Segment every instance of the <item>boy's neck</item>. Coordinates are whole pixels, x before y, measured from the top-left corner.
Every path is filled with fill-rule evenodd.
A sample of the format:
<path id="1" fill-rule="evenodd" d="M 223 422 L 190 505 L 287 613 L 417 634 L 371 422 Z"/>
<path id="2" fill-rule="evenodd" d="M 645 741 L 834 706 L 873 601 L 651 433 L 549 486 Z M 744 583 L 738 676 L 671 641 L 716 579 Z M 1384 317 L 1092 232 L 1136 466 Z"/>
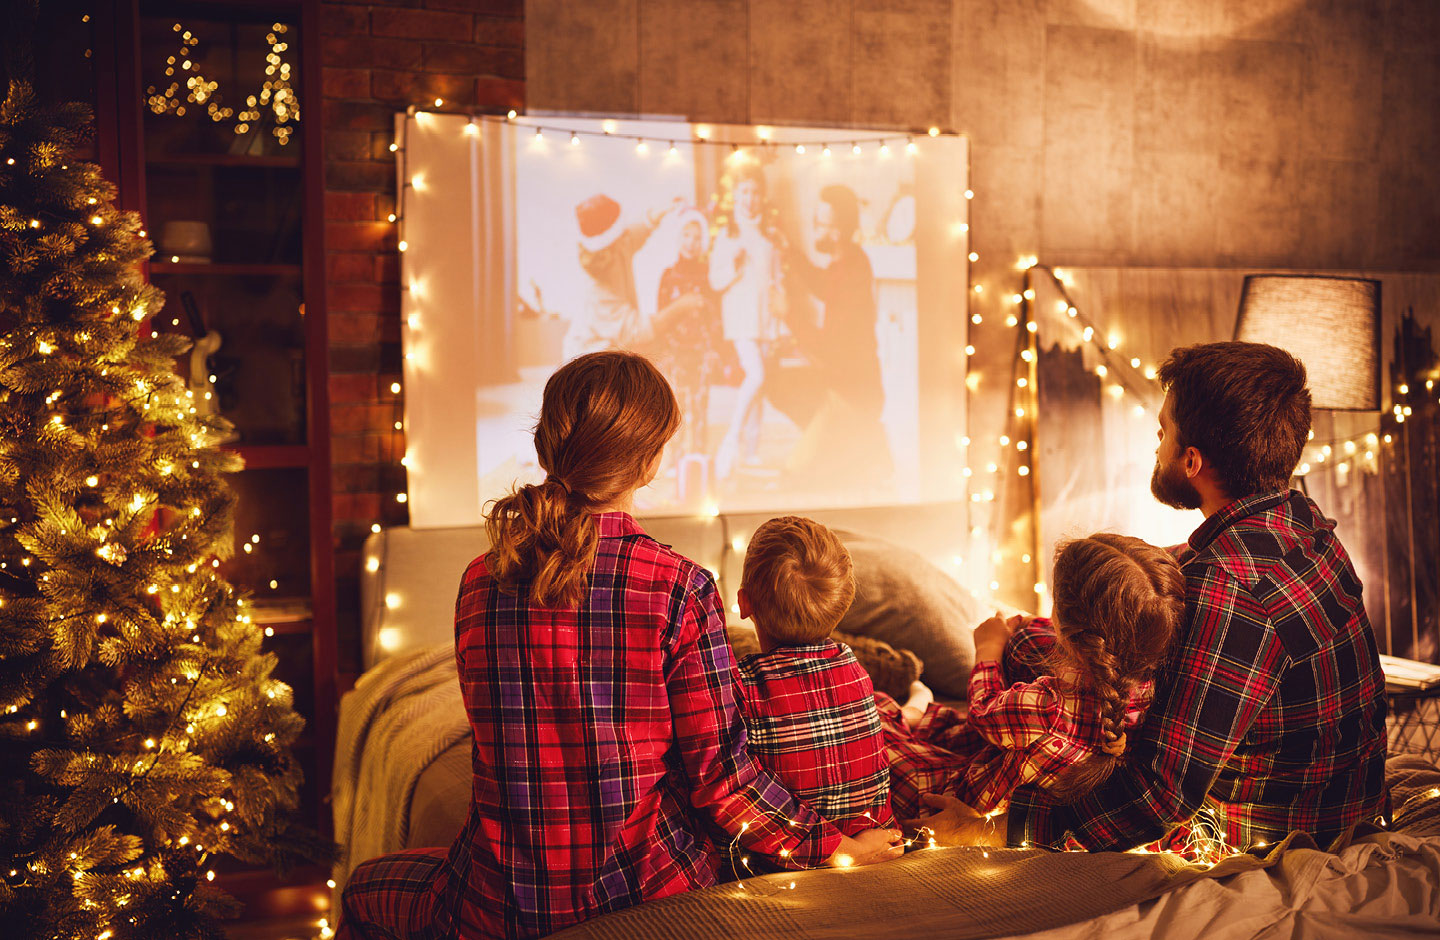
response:
<path id="1" fill-rule="evenodd" d="M 783 642 L 772 637 L 762 628 L 757 623 L 756 631 L 761 653 L 767 653 L 779 649 L 802 646 L 811 646 L 827 642 L 831 637 L 808 641 L 803 643 Z"/>

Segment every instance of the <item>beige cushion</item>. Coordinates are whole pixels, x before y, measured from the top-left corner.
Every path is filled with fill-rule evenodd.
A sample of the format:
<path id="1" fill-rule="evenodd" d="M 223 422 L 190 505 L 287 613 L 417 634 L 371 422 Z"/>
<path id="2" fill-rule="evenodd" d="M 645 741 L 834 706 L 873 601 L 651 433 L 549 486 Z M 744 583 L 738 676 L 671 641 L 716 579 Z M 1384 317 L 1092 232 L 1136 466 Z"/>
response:
<path id="1" fill-rule="evenodd" d="M 857 584 L 855 601 L 837 628 L 842 632 L 877 638 L 895 647 L 915 652 L 925 664 L 920 678 L 938 695 L 963 699 L 974 659 L 973 628 L 994 613 L 959 583 L 919 555 L 888 541 L 841 529 L 838 533 L 853 557 Z"/>

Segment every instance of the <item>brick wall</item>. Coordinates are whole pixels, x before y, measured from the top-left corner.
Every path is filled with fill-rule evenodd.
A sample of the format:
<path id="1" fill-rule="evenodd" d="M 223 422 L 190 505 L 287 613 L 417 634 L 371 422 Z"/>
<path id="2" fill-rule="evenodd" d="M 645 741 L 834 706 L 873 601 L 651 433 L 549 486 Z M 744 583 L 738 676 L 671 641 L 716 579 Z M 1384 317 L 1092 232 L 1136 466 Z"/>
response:
<path id="1" fill-rule="evenodd" d="M 398 525 L 407 523 L 406 507 L 394 499 L 404 489 L 403 434 L 392 427 L 400 415 L 398 397 L 389 388 L 400 379 L 400 292 L 395 227 L 385 220 L 395 204 L 395 162 L 391 151 L 394 113 L 412 104 L 432 107 L 436 96 L 445 100 L 442 109 L 494 113 L 524 106 L 524 0 L 396 0 L 370 3 L 329 0 L 321 5 L 326 179 L 326 229 L 334 527 L 341 672 L 358 672 L 358 553 L 371 524 Z"/>

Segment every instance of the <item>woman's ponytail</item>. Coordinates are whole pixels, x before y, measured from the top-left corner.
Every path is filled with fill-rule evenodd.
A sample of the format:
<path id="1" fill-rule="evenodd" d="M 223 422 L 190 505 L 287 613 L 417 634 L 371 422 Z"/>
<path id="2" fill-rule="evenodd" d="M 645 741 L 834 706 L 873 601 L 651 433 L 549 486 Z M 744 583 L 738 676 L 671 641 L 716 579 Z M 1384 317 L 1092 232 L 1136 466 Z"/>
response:
<path id="1" fill-rule="evenodd" d="M 643 483 L 645 473 L 679 425 L 679 408 L 667 381 L 647 359 L 627 352 L 601 352 L 579 357 L 558 369 L 547 383 L 535 437 L 537 458 L 549 475 L 541 484 L 525 484 L 487 506 L 486 528 L 491 547 L 486 561 L 501 591 L 516 594 L 522 582 L 528 583 L 531 602 L 547 608 L 574 608 L 584 601 L 600 538 L 593 513 Z"/>
<path id="2" fill-rule="evenodd" d="M 575 608 L 583 598 L 587 587 L 587 571 L 592 567 L 599 539 L 594 517 L 584 510 L 583 502 L 574 498 L 564 483 L 552 477 L 540 484 L 526 484 L 491 504 L 485 525 L 492 548 L 487 563 L 501 590 L 513 594 L 519 581 L 529 581 L 531 597 L 540 606 L 552 608 Z"/>

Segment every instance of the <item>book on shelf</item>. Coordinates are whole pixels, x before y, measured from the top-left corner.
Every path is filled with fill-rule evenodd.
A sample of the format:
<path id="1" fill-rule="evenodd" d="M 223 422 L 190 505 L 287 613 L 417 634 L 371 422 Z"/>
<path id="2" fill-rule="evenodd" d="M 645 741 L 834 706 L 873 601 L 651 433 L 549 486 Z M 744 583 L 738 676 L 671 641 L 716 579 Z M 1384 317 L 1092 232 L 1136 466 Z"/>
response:
<path id="1" fill-rule="evenodd" d="M 1387 687 L 1392 690 L 1427 690 L 1440 685 L 1440 665 L 1422 662 L 1381 654 L 1380 659 Z"/>

